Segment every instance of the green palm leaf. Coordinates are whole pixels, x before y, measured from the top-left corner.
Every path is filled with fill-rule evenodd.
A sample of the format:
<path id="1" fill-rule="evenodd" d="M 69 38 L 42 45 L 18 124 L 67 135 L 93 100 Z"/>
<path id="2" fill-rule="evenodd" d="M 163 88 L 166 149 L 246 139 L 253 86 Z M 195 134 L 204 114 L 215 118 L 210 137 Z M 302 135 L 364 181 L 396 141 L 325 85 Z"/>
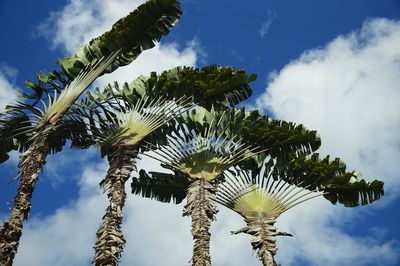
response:
<path id="1" fill-rule="evenodd" d="M 114 51 L 121 50 L 120 54 L 116 58 L 103 73 L 108 73 L 112 72 L 120 66 L 124 66 L 130 63 L 144 50 L 154 47 L 156 42 L 160 40 L 162 36 L 166 35 L 179 19 L 182 13 L 179 0 L 149 0 L 125 17 L 116 22 L 113 26 L 111 30 L 92 40 L 87 44 L 81 47 L 77 53 L 72 56 L 64 58 L 59 62 L 67 75 L 73 78 L 77 76 L 81 71 L 94 61 L 98 60 L 109 55 Z"/>
<path id="2" fill-rule="evenodd" d="M 286 180 L 295 183 L 301 181 L 303 186 L 309 185 L 314 189 L 324 192 L 324 197 L 334 204 L 338 202 L 347 207 L 351 207 L 369 204 L 379 199 L 384 195 L 383 182 L 378 180 L 374 180 L 370 182 L 363 179 L 358 179 L 358 173 L 354 171 L 347 173 L 345 163 L 338 158 L 331 160 L 329 156 L 320 159 L 319 154 L 315 153 L 310 156 L 301 156 L 291 161 L 284 169 L 281 174 Z"/>
<path id="3" fill-rule="evenodd" d="M 189 180 L 185 176 L 183 173 L 176 172 L 172 174 L 153 172 L 146 173 L 144 170 L 140 170 L 139 174 L 139 178 L 133 178 L 131 183 L 132 193 L 147 198 L 155 199 L 155 200 L 168 203 L 171 202 L 177 204 L 181 203 L 186 196 L 186 192 L 190 184 Z"/>
<path id="4" fill-rule="evenodd" d="M 150 156 L 186 174 L 190 179 L 195 180 L 199 178 L 203 178 L 209 181 L 213 181 L 227 169 L 232 166 L 237 164 L 242 161 L 247 159 L 257 153 L 261 152 L 258 147 L 254 147 L 242 141 L 239 137 L 235 136 L 228 138 L 222 134 L 218 133 L 220 128 L 224 128 L 224 124 L 220 120 L 216 121 L 214 120 L 203 131 L 190 130 L 183 127 L 178 127 L 172 134 L 167 137 L 168 141 L 168 145 L 156 145 L 149 143 L 153 148 L 153 152 L 159 156 Z"/>
<path id="5" fill-rule="evenodd" d="M 114 87 L 109 86 L 102 92 L 95 90 L 93 94 L 88 92 L 88 98 L 78 104 L 78 107 L 71 112 L 70 119 L 79 122 L 85 118 L 87 122 L 83 123 L 87 130 L 87 134 L 80 135 L 73 139 L 73 146 L 80 148 L 86 148 L 91 145 L 95 144 L 101 147 L 102 156 L 110 154 L 114 148 L 120 145 L 131 146 L 136 146 L 141 149 L 146 149 L 146 141 L 153 137 L 158 137 L 168 129 L 170 121 L 185 112 L 194 105 L 190 97 L 184 97 L 169 100 L 162 96 L 155 98 L 151 98 L 146 94 L 136 94 L 130 98 L 130 101 L 122 101 L 118 94 L 122 91 L 116 83 Z"/>
<path id="6" fill-rule="evenodd" d="M 275 169 L 280 167 L 274 160 L 266 159 L 261 168 L 256 168 L 252 170 L 246 170 L 236 167 L 225 172 L 224 182 L 220 183 L 216 201 L 240 214 L 249 222 L 262 218 L 274 220 L 281 214 L 302 202 L 322 195 L 322 193 L 316 193 L 317 191 L 312 189 L 312 185 L 304 186 L 296 186 L 282 179 L 275 177 L 275 173 L 280 172 Z"/>
<path id="7" fill-rule="evenodd" d="M 222 67 L 214 65 L 210 65 L 199 69 L 191 67 L 177 67 L 159 74 L 152 72 L 149 77 L 142 76 L 137 79 L 124 88 L 123 95 L 127 101 L 137 93 L 141 94 L 145 92 L 151 96 L 157 97 L 162 95 L 169 99 L 182 97 L 183 95 L 187 95 L 193 97 L 194 102 L 203 107 L 209 109 L 219 107 L 225 109 L 229 105 L 235 105 L 240 102 L 249 98 L 252 93 L 249 83 L 253 82 L 256 78 L 255 74 L 249 75 L 243 70 L 237 70 L 231 67 Z"/>
<path id="8" fill-rule="evenodd" d="M 275 120 L 265 115 L 261 115 L 256 111 L 247 112 L 243 109 L 231 109 L 230 111 L 222 112 L 214 110 L 197 109 L 192 111 L 190 118 L 180 122 L 187 124 L 188 128 L 194 128 L 201 131 L 214 119 L 223 119 L 226 125 L 221 133 L 228 137 L 238 136 L 251 145 L 257 146 L 265 150 L 258 158 L 254 157 L 251 161 L 245 161 L 241 163 L 242 167 L 249 168 L 254 164 L 260 165 L 266 157 L 276 158 L 281 162 L 289 162 L 291 159 L 301 155 L 307 155 L 318 149 L 321 144 L 320 138 L 316 131 L 306 129 L 303 125 L 281 120 Z"/>

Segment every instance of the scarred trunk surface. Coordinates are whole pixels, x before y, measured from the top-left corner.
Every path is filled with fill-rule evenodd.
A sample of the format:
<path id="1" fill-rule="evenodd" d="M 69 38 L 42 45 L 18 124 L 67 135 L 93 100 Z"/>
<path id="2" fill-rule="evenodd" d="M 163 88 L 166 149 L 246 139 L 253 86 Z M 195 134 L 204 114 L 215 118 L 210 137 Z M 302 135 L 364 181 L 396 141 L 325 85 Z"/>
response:
<path id="1" fill-rule="evenodd" d="M 253 238 L 252 245 L 254 249 L 258 249 L 257 255 L 263 263 L 264 266 L 276 266 L 279 265 L 275 262 L 274 257 L 277 251 L 276 242 L 277 228 L 273 226 L 276 220 L 265 220 L 261 219 L 258 221 L 259 233 L 259 237 Z"/>
<path id="2" fill-rule="evenodd" d="M 217 191 L 216 187 L 203 178 L 200 179 L 192 183 L 189 188 L 187 194 L 187 203 L 184 207 L 183 216 L 191 216 L 192 222 L 192 235 L 195 242 L 193 251 L 192 264 L 194 266 L 211 266 L 211 260 L 209 247 L 210 243 L 210 235 L 209 231 L 212 221 L 215 220 L 215 214 L 218 212 L 215 204 L 216 191 Z"/>
<path id="3" fill-rule="evenodd" d="M 135 169 L 135 160 L 138 151 L 121 147 L 108 156 L 109 164 L 109 169 L 106 176 L 100 184 L 105 190 L 109 199 L 109 204 L 103 217 L 103 221 L 96 234 L 97 240 L 94 248 L 95 250 L 95 255 L 93 261 L 96 266 L 114 265 L 118 265 L 123 249 L 123 247 L 126 241 L 121 230 L 121 226 L 123 218 L 122 210 L 125 204 L 126 194 L 124 186 L 129 177 L 131 172 Z"/>
<path id="4" fill-rule="evenodd" d="M 25 153 L 21 157 L 19 163 L 20 172 L 19 173 L 20 181 L 16 196 L 14 200 L 10 216 L 4 223 L 0 230 L 0 265 L 5 266 L 11 266 L 14 258 L 16 254 L 23 228 L 23 223 L 28 217 L 31 207 L 31 199 L 39 174 L 42 170 L 45 163 L 46 157 L 50 151 L 48 140 L 49 132 L 53 129 L 52 125 L 40 131 L 35 138 L 33 142 Z"/>
<path id="5" fill-rule="evenodd" d="M 254 250 L 257 251 L 257 256 L 262 262 L 264 266 L 278 266 L 274 259 L 277 249 L 276 244 L 277 228 L 273 226 L 275 223 L 275 219 L 267 219 L 261 217 L 255 220 L 247 221 L 247 226 L 231 233 L 236 234 L 241 233 L 245 233 L 249 234 L 253 236 L 251 243 Z"/>

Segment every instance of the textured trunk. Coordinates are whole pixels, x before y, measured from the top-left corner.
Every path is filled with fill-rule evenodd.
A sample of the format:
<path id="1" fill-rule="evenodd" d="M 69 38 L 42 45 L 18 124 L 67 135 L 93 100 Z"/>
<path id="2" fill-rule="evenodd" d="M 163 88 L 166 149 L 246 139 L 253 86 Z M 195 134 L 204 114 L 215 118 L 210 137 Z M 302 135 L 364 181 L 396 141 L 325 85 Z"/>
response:
<path id="1" fill-rule="evenodd" d="M 277 251 L 276 242 L 277 228 L 273 226 L 276 220 L 266 220 L 260 219 L 258 222 L 260 231 L 259 238 L 255 237 L 252 242 L 253 248 L 258 250 L 257 254 L 264 266 L 276 266 L 279 265 L 275 262 L 274 257 Z"/>
<path id="2" fill-rule="evenodd" d="M 258 258 L 261 260 L 264 266 L 278 266 L 274 259 L 277 250 L 276 243 L 276 236 L 282 233 L 278 233 L 277 234 L 277 229 L 278 228 L 274 227 L 275 219 L 267 219 L 261 217 L 255 220 L 247 221 L 247 226 L 243 228 L 236 231 L 232 232 L 233 234 L 244 233 L 251 234 L 253 238 L 251 243 L 253 248 L 257 253 Z M 290 235 L 283 232 L 282 235 Z"/>
<path id="3" fill-rule="evenodd" d="M 48 142 L 48 137 L 49 133 L 54 127 L 50 125 L 39 132 L 36 136 L 33 142 L 25 153 L 21 157 L 18 165 L 20 169 L 19 175 L 20 181 L 16 196 L 14 200 L 10 216 L 4 223 L 0 230 L 0 265 L 5 266 L 11 265 L 16 254 L 23 228 L 23 223 L 28 217 L 31 207 L 31 199 L 39 174 L 42 170 L 47 156 L 50 150 Z"/>
<path id="4" fill-rule="evenodd" d="M 124 147 L 120 147 L 108 157 L 109 163 L 109 169 L 106 176 L 100 184 L 107 192 L 109 200 L 109 204 L 103 217 L 103 221 L 96 234 L 97 240 L 94 248 L 95 250 L 95 255 L 93 261 L 96 266 L 114 265 L 118 265 L 123 249 L 123 247 L 126 241 L 121 230 L 121 226 L 123 218 L 122 211 L 125 203 L 126 195 L 124 186 L 129 177 L 131 172 L 135 169 L 135 159 L 137 156 L 137 151 L 132 149 L 128 149 Z"/>
<path id="5" fill-rule="evenodd" d="M 183 216 L 191 216 L 192 222 L 192 235 L 195 242 L 193 251 L 192 264 L 194 266 L 211 266 L 211 260 L 209 247 L 210 241 L 210 234 L 209 232 L 211 221 L 215 220 L 215 215 L 217 211 L 215 203 L 216 191 L 217 191 L 216 187 L 203 178 L 200 179 L 192 183 L 189 188 L 187 194 L 187 203 L 184 207 Z"/>

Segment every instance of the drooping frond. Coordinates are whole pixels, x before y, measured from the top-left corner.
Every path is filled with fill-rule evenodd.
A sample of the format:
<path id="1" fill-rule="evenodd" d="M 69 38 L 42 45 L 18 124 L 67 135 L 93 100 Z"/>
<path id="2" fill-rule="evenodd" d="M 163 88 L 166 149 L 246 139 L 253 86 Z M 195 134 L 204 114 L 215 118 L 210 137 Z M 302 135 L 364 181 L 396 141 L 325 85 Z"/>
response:
<path id="1" fill-rule="evenodd" d="M 225 113 L 211 109 L 209 110 L 198 108 L 193 110 L 188 118 L 182 117 L 181 123 L 186 124 L 188 128 L 193 128 L 199 131 L 204 129 L 213 119 L 220 120 L 226 125 L 223 130 L 221 128 L 218 134 L 222 134 L 227 137 L 238 136 L 251 145 L 258 146 L 264 150 L 264 152 L 252 157 L 247 160 L 241 162 L 240 166 L 245 169 L 251 169 L 257 165 L 261 166 L 265 158 L 269 157 L 275 159 L 281 164 L 285 164 L 298 156 L 310 154 L 320 146 L 320 138 L 316 131 L 310 131 L 306 129 L 301 125 L 278 120 L 274 120 L 266 116 L 259 115 L 257 111 L 246 112 L 244 108 L 227 110 Z"/>
<path id="2" fill-rule="evenodd" d="M 143 169 L 139 171 L 139 178 L 132 178 L 131 189 L 132 193 L 136 195 L 140 195 L 141 197 L 153 199 L 157 200 L 161 202 L 169 203 L 171 202 L 177 204 L 181 203 L 185 199 L 187 190 L 191 182 L 188 178 L 186 174 L 168 165 L 162 164 L 162 167 L 172 171 L 172 173 L 156 172 L 151 171 L 147 173 Z"/>
<path id="3" fill-rule="evenodd" d="M 151 172 L 150 171 L 148 175 L 144 170 L 140 170 L 139 174 L 139 178 L 133 178 L 131 186 L 133 194 L 140 195 L 143 197 L 148 198 L 155 199 L 162 202 L 172 202 L 176 204 L 181 203 L 186 196 L 186 192 L 190 184 L 189 180 L 182 175 L 182 173 L 175 173 L 174 175 L 163 173 Z"/>
<path id="4" fill-rule="evenodd" d="M 231 169 L 225 173 L 225 181 L 219 186 L 219 190 L 216 201 L 240 214 L 248 221 L 253 221 L 261 217 L 267 219 L 275 220 L 279 215 L 300 203 L 321 195 L 323 193 L 317 193 L 308 186 L 302 188 L 288 183 L 281 179 L 275 179 L 272 174 L 276 166 L 268 160 L 260 171 L 256 175 L 249 170 L 244 170 L 239 168 Z"/>
<path id="5" fill-rule="evenodd" d="M 289 163 L 280 174 L 286 181 L 293 183 L 302 181 L 301 186 L 310 186 L 315 189 L 324 193 L 324 197 L 334 204 L 338 202 L 347 207 L 351 207 L 369 204 L 377 200 L 384 195 L 383 182 L 378 180 L 374 180 L 370 182 L 363 179 L 358 179 L 358 173 L 354 171 L 350 172 L 346 172 L 346 164 L 338 158 L 331 160 L 329 156 L 321 159 L 318 153 L 315 153 L 310 156 L 300 156 Z"/>
<path id="6" fill-rule="evenodd" d="M 71 79 L 61 71 L 57 71 L 53 70 L 53 71 L 46 73 L 42 71 L 36 76 L 37 80 L 36 82 L 29 80 L 25 81 L 26 86 L 26 90 L 21 92 L 21 98 L 26 99 L 32 106 L 36 106 L 37 103 L 41 100 L 47 101 L 47 96 L 55 92 L 58 93 L 66 87 L 71 81 Z"/>
<path id="7" fill-rule="evenodd" d="M 12 150 L 18 150 L 22 152 L 26 150 L 27 146 L 23 144 L 31 137 L 29 135 L 25 134 L 26 130 L 33 127 L 31 122 L 28 116 L 22 113 L 16 113 L 8 117 L 0 114 L 0 163 L 7 161 L 9 157 L 8 153 Z"/>
<path id="8" fill-rule="evenodd" d="M 156 159 L 175 168 L 188 175 L 190 178 L 195 179 L 202 177 L 210 181 L 222 174 L 224 170 L 252 156 L 257 152 L 259 152 L 259 148 L 250 146 L 235 135 L 229 138 L 217 133 L 217 128 L 223 126 L 219 121 L 211 123 L 204 131 L 197 132 L 193 130 L 185 130 L 182 128 L 168 136 L 168 145 L 152 145 L 154 152 L 159 156 L 152 156 Z"/>
<path id="9" fill-rule="evenodd" d="M 178 67 L 165 71 L 158 75 L 153 71 L 149 77 L 142 76 L 137 79 L 124 88 L 123 95 L 128 99 L 138 93 L 152 91 L 154 96 L 163 95 L 169 99 L 182 97 L 183 95 L 192 96 L 194 101 L 199 105 L 207 109 L 215 108 L 222 109 L 226 109 L 228 105 L 233 106 L 249 98 L 252 93 L 249 83 L 253 82 L 256 78 L 255 74 L 249 75 L 244 70 L 237 70 L 231 67 L 223 67 L 211 65 L 198 69 L 191 67 Z"/>
<path id="10" fill-rule="evenodd" d="M 320 138 L 316 131 L 306 129 L 303 125 L 279 120 L 275 120 L 265 115 L 261 115 L 256 111 L 247 112 L 243 109 L 232 109 L 224 114 L 213 110 L 209 111 L 202 109 L 197 109 L 192 112 L 191 116 L 197 118 L 185 121 L 190 127 L 201 128 L 213 119 L 222 119 L 226 126 L 223 132 L 219 134 L 224 134 L 228 137 L 237 135 L 245 141 L 255 146 L 259 146 L 265 150 L 257 162 L 261 164 L 265 157 L 270 157 L 275 158 L 281 163 L 286 163 L 300 155 L 307 155 L 318 149 L 321 144 Z"/>

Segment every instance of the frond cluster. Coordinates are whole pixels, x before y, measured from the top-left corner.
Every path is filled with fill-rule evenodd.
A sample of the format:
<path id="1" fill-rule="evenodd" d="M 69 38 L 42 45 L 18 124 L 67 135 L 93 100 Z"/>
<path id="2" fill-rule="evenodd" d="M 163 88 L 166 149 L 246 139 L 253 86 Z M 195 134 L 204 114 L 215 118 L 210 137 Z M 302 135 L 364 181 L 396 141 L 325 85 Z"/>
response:
<path id="1" fill-rule="evenodd" d="M 65 113 L 73 104 L 78 98 L 90 85 L 115 59 L 121 51 L 117 50 L 105 58 L 104 57 L 87 66 L 69 85 L 67 85 L 65 89 L 61 91 L 61 92 L 57 99 L 57 91 L 54 91 L 54 97 L 48 96 L 48 104 L 41 100 L 43 106 L 44 112 L 38 109 L 41 113 L 40 121 L 38 125 L 39 126 L 43 125 L 49 122 L 54 124 L 60 120 Z"/>
<path id="2" fill-rule="evenodd" d="M 218 133 L 218 128 L 222 126 L 219 122 L 212 122 L 204 131 L 200 132 L 186 130 L 182 128 L 178 131 L 168 137 L 168 145 L 154 145 L 154 152 L 160 157 L 152 157 L 188 175 L 191 179 L 204 178 L 209 181 L 213 180 L 227 169 L 232 166 L 252 156 L 260 150 L 256 147 L 253 147 L 242 141 L 239 137 L 235 136 L 228 138 L 222 134 Z"/>
<path id="3" fill-rule="evenodd" d="M 225 182 L 220 185 L 217 197 L 218 202 L 243 216 L 248 221 L 252 221 L 261 217 L 263 218 L 275 220 L 279 215 L 293 207 L 305 201 L 321 195 L 323 193 L 317 193 L 313 190 L 309 190 L 309 187 L 302 188 L 288 183 L 281 179 L 277 180 L 272 177 L 273 170 L 268 165 L 256 175 L 252 175 L 251 171 L 238 168 L 227 171 L 225 178 Z"/>
<path id="4" fill-rule="evenodd" d="M 29 144 L 36 135 L 40 128 L 49 123 L 56 125 L 69 108 L 73 105 L 76 100 L 83 92 L 115 58 L 119 51 L 116 51 L 107 58 L 103 58 L 92 65 L 90 65 L 85 69 L 61 91 L 61 92 L 57 98 L 57 89 L 55 89 L 53 95 L 47 94 L 47 105 L 43 99 L 39 99 L 42 105 L 42 109 L 37 106 L 26 103 L 20 102 L 9 107 L 7 111 L 8 119 L 0 122 L 1 125 L 12 125 L 16 123 L 12 120 L 19 121 L 17 126 L 16 124 L 13 128 L 4 128 L 9 132 L 6 140 L 10 139 L 19 139 L 20 136 L 24 136 L 28 139 L 23 142 Z M 53 127 L 53 131 L 57 128 Z"/>
<path id="5" fill-rule="evenodd" d="M 185 112 L 193 106 L 192 98 L 183 97 L 175 101 L 168 100 L 162 96 L 157 99 L 144 95 L 135 102 L 132 106 L 117 109 L 110 105 L 107 113 L 99 114 L 97 124 L 91 130 L 95 139 L 99 146 L 111 147 L 115 147 L 119 145 L 135 145 L 155 130 L 166 124 L 171 120 Z"/>

